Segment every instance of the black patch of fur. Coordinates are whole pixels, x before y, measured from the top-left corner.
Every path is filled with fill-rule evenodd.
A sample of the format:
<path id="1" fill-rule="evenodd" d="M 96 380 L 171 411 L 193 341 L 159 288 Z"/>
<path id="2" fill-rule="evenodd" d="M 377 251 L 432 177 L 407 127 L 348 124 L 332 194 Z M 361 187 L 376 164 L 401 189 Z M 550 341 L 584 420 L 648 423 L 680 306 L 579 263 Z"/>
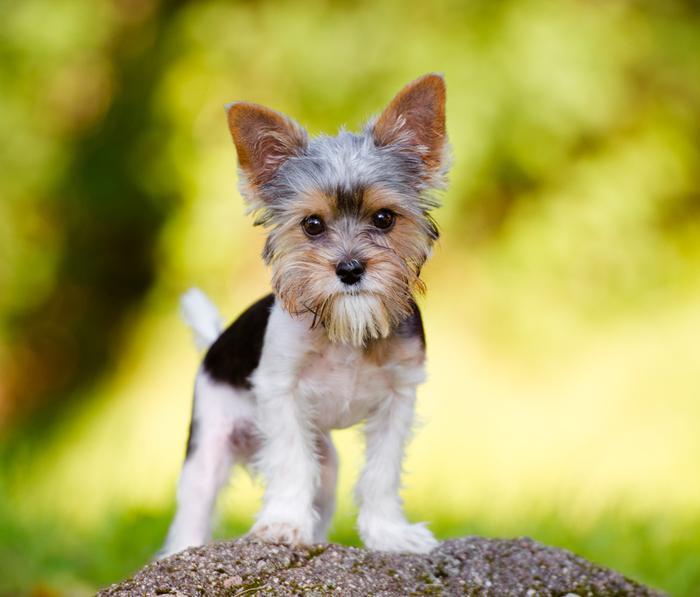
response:
<path id="1" fill-rule="evenodd" d="M 348 188 L 342 187 L 338 187 L 335 192 L 337 201 L 338 210 L 342 215 L 355 216 L 359 215 L 362 207 L 364 193 L 364 189 L 357 187 Z"/>
<path id="2" fill-rule="evenodd" d="M 407 338 L 417 337 L 420 339 L 423 346 L 425 349 L 426 341 L 422 318 L 419 308 L 415 301 L 411 301 L 412 312 L 409 316 L 399 323 L 396 330 L 396 336 Z"/>
<path id="3" fill-rule="evenodd" d="M 219 337 L 209 349 L 204 359 L 203 367 L 213 380 L 227 383 L 234 387 L 250 389 L 249 377 L 258 365 L 262 351 L 264 337 L 271 309 L 274 303 L 274 295 L 270 294 L 255 303 L 239 316 Z"/>

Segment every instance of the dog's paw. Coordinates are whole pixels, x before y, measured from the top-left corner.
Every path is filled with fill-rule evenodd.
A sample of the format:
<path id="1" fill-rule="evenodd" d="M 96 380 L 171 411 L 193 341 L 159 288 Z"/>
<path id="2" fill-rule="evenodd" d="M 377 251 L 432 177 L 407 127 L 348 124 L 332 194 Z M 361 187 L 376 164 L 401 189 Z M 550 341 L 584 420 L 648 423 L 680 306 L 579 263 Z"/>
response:
<path id="1" fill-rule="evenodd" d="M 433 550 L 439 543 L 423 523 L 411 524 L 405 521 L 374 520 L 370 523 L 365 524 L 360 527 L 360 534 L 366 547 L 373 550 L 391 552 L 402 552 L 424 554 Z"/>
<path id="2" fill-rule="evenodd" d="M 289 521 L 271 521 L 259 520 L 252 528 L 249 534 L 251 537 L 269 543 L 277 543 L 291 545 L 308 545 L 313 543 L 312 533 L 304 528 L 304 525 Z"/>

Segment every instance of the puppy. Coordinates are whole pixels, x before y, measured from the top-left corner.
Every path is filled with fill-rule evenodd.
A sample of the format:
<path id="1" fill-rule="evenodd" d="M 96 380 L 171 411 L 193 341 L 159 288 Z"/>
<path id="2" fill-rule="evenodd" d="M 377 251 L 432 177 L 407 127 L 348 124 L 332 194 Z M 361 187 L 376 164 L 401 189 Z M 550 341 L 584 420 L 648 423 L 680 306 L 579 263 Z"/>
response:
<path id="1" fill-rule="evenodd" d="M 407 85 L 359 135 L 342 130 L 338 135 L 309 138 L 301 126 L 279 113 L 252 103 L 235 103 L 227 106 L 228 123 L 238 155 L 241 191 L 256 221 L 269 230 L 263 256 L 272 271 L 272 293 L 255 303 L 222 333 L 218 311 L 200 291 L 190 291 L 183 299 L 184 314 L 207 352 L 196 378 L 190 434 L 177 494 L 177 510 L 161 555 L 167 555 L 208 541 L 214 502 L 235 463 L 262 473 L 266 483 L 263 505 L 249 534 L 267 542 L 306 544 L 324 541 L 335 507 L 337 459 L 330 432 L 364 422 L 367 458 L 356 488 L 359 533 L 367 548 L 385 551 L 427 553 L 438 543 L 424 524 L 410 524 L 404 516 L 399 490 L 404 448 L 412 429 L 416 386 L 424 380 L 425 337 L 414 295 L 424 290 L 419 274 L 439 233 L 430 212 L 439 205 L 434 192 L 444 187 L 448 161 L 448 145 L 445 127 L 445 85 L 441 76 L 429 74 Z"/>

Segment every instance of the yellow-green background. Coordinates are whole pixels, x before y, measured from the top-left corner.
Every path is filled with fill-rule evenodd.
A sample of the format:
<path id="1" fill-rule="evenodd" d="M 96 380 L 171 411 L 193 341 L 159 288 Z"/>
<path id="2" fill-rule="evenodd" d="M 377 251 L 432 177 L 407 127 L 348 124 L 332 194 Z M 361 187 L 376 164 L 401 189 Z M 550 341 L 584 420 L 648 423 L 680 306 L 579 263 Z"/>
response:
<path id="1" fill-rule="evenodd" d="M 268 275 L 259 258 L 264 232 L 251 226 L 236 188 L 235 155 L 225 123 L 223 103 L 239 99 L 261 103 L 293 115 L 313 133 L 358 127 L 406 82 L 430 70 L 445 73 L 448 89 L 448 128 L 454 153 L 450 188 L 437 215 L 443 236 L 424 275 L 429 291 L 422 303 L 428 338 L 429 381 L 420 391 L 421 426 L 409 450 L 403 495 L 411 518 L 429 521 L 441 538 L 477 533 L 492 536 L 526 535 L 563 547 L 676 595 L 700 595 L 700 10 L 692 0 L 594 0 L 306 2 L 103 0 L 1 0 L 0 10 L 0 594 L 73 595 L 119 580 L 147 562 L 162 540 L 173 506 L 175 480 L 183 455 L 197 355 L 178 316 L 177 296 L 191 284 L 204 288 L 231 318 L 268 290 Z M 342 462 L 334 540 L 355 542 L 351 486 L 361 461 L 360 435 L 351 430 L 338 433 Z M 260 485 L 239 473 L 223 497 L 219 537 L 243 532 L 249 526 L 261 493 Z"/>

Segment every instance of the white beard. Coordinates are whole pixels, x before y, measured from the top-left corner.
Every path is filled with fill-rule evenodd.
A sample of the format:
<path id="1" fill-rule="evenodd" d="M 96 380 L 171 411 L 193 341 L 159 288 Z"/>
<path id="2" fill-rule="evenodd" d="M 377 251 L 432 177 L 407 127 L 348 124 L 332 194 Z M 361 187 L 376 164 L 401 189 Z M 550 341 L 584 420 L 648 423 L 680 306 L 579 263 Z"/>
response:
<path id="1" fill-rule="evenodd" d="M 324 322 L 329 338 L 333 342 L 345 343 L 358 347 L 364 346 L 369 340 L 387 337 L 391 330 L 390 317 L 381 300 L 375 294 L 342 294 L 333 298 L 331 307 L 328 311 L 328 316 Z"/>

